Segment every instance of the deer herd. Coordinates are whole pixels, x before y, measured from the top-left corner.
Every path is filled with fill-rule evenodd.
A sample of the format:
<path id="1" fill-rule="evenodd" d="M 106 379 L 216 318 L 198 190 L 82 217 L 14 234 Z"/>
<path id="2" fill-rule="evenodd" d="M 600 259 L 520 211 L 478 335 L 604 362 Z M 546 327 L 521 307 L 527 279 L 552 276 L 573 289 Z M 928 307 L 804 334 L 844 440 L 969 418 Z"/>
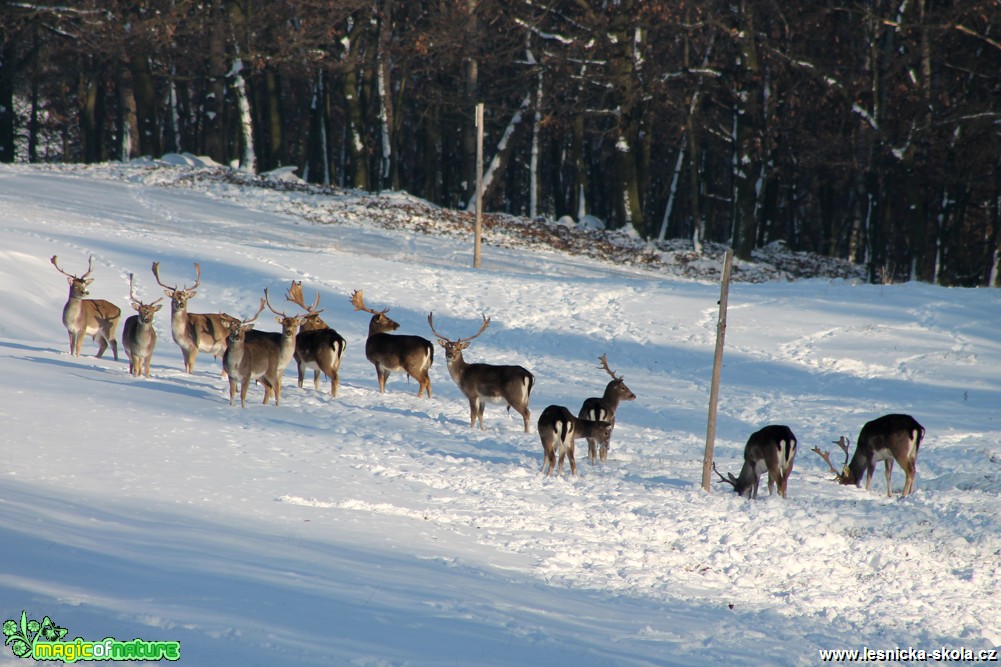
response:
<path id="1" fill-rule="evenodd" d="M 300 281 L 293 281 L 284 298 L 304 312 L 290 316 L 272 306 L 267 288 L 256 312 L 245 319 L 222 313 L 190 314 L 188 304 L 200 284 L 201 266 L 195 262 L 195 281 L 191 287 L 164 284 L 157 261 L 152 263 L 152 274 L 171 302 L 171 333 L 182 354 L 185 372 L 192 374 L 198 352 L 207 352 L 222 360 L 222 376 L 228 379 L 230 405 L 234 405 L 238 385 L 243 408 L 252 381 L 264 387 L 264 405 L 272 398 L 280 406 L 284 372 L 294 358 L 298 369 L 298 386 L 302 389 L 306 370 L 313 369 L 315 390 L 320 390 L 321 372 L 331 383 L 331 396 L 337 397 L 340 365 L 347 341 L 319 317 L 320 294 L 307 306 Z M 608 365 L 607 355 L 601 355 L 599 368 L 611 377 L 602 396 L 585 398 L 576 417 L 566 406 L 550 405 L 541 412 L 536 425 L 543 451 L 543 475 L 561 474 L 568 458 L 571 475 L 576 475 L 575 440 L 587 440 L 589 463 L 606 462 L 619 404 L 637 397 Z M 876 463 L 884 461 L 887 495 L 892 497 L 891 474 L 896 461 L 906 474 L 901 497 L 914 492 L 917 455 L 926 430 L 909 414 L 887 414 L 863 425 L 853 455 L 846 436 L 835 442 L 846 455 L 840 472 L 830 460 L 830 454 L 815 446 L 812 450 L 826 461 L 839 484 L 861 486 L 863 475 L 869 491 Z M 480 329 L 473 335 L 452 340 L 438 331 L 429 312 L 428 325 L 444 350 L 449 374 L 470 405 L 470 427 L 484 429 L 483 415 L 486 403 L 499 403 L 522 416 L 526 434 L 531 431 L 530 399 L 536 377 L 523 366 L 466 362 L 462 352 L 489 327 L 491 320 L 483 314 Z M 375 368 L 380 394 L 392 372 L 403 372 L 418 383 L 417 397 L 432 397 L 430 371 L 434 358 L 434 344 L 422 336 L 395 334 L 400 325 L 386 315 L 390 308 L 375 310 L 366 306 L 361 289 L 349 298 L 355 310 L 371 314 L 364 356 Z M 744 448 L 742 467 L 738 475 L 715 473 L 741 497 L 756 499 L 761 476 L 767 472 L 769 493 L 785 497 L 797 450 L 797 438 L 787 425 L 769 425 L 751 434 Z M 68 280 L 69 295 L 61 317 L 68 332 L 70 355 L 80 356 L 84 336 L 96 339 L 99 359 L 110 346 L 117 362 L 118 346 L 115 334 L 122 310 L 107 300 L 86 298 L 93 279 L 93 256 L 84 275 L 76 276 L 61 269 L 55 254 L 50 261 Z M 132 376 L 149 378 L 151 358 L 158 338 L 152 323 L 163 297 L 146 304 L 135 295 L 133 274 L 129 274 L 130 301 L 136 313 L 126 319 L 121 336 Z M 253 326 L 266 307 L 274 314 L 282 332 L 257 331 Z"/>

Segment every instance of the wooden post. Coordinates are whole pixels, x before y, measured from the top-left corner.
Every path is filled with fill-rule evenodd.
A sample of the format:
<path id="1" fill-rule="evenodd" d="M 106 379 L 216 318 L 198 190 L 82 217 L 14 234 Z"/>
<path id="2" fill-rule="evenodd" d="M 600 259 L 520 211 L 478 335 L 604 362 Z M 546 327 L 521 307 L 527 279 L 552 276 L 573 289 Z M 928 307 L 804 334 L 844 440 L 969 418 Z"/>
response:
<path id="1" fill-rule="evenodd" d="M 702 488 L 707 492 L 711 492 L 711 475 L 715 437 L 718 394 L 726 325 L 726 318 L 729 284 L 733 250 L 728 248 L 725 254 L 719 304 L 719 312 L 716 343 L 711 384 L 705 452 L 703 465 Z"/>
<path id="2" fill-rule="evenodd" d="M 480 268 L 481 262 L 482 213 L 483 179 L 483 117 L 484 107 L 483 103 L 477 103 L 475 113 L 475 119 L 477 134 L 476 177 L 475 235 L 474 246 L 474 268 Z"/>

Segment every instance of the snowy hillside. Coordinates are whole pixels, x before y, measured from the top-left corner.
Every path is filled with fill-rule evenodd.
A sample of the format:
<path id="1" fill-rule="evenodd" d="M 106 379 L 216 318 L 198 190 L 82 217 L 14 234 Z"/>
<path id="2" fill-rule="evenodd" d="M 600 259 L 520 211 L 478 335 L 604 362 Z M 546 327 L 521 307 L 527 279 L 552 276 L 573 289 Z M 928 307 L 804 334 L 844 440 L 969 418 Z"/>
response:
<path id="1" fill-rule="evenodd" d="M 731 291 L 716 448 L 719 469 L 737 473 L 746 437 L 766 423 L 789 424 L 801 442 L 787 497 L 741 501 L 723 484 L 707 495 L 699 488 L 717 310 L 718 282 L 674 275 L 666 264 L 635 265 L 513 243 L 486 245 L 481 270 L 471 269 L 471 240 L 448 218 L 414 226 L 428 206 L 398 193 L 376 197 L 247 186 L 236 180 L 198 178 L 192 166 L 115 165 L 89 168 L 0 166 L 0 589 L 0 620 L 48 616 L 72 637 L 179 641 L 184 665 L 354 665 L 360 667 L 686 665 L 813 665 L 826 649 L 994 649 L 1001 646 L 1001 301 L 998 291 L 949 289 L 922 284 L 878 286 L 842 279 L 734 283 Z M 168 299 L 155 320 L 159 336 L 149 380 L 131 378 L 125 357 L 96 359 L 91 340 L 72 358 L 60 317 L 68 284 L 48 261 L 54 254 L 65 271 L 80 274 L 94 255 L 92 297 L 112 300 L 129 316 L 129 272 L 144 302 L 163 296 L 149 268 L 155 260 L 166 283 L 193 285 L 198 261 L 202 280 L 190 311 L 252 315 L 265 287 L 274 295 L 301 279 L 308 300 L 319 291 L 324 318 L 348 340 L 339 395 L 297 386 L 294 361 L 286 372 L 282 406 L 261 406 L 262 388 L 251 387 L 247 408 L 231 407 L 219 363 L 203 352 L 190 376 L 170 335 Z M 433 398 L 416 398 L 417 385 L 394 373 L 383 395 L 363 351 L 369 317 L 348 302 L 354 289 L 408 332 L 433 339 L 426 320 L 455 337 L 475 334 L 484 312 L 493 322 L 465 353 L 466 360 L 522 365 L 534 372 L 533 421 L 549 403 L 577 410 L 584 398 L 600 394 L 609 378 L 597 365 L 602 353 L 638 397 L 621 406 L 608 463 L 591 467 L 578 443 L 578 477 L 542 478 L 539 436 L 522 432 L 521 417 L 490 404 L 483 431 L 468 428 L 468 403 L 448 375 L 440 346 L 431 373 Z M 863 423 L 889 411 L 913 414 L 928 431 L 918 459 L 917 493 L 887 498 L 880 467 L 870 490 L 838 486 L 812 446 L 828 449 L 842 433 L 854 440 Z M 0 665 L 28 664 L 3 647 Z M 273 317 L 262 315 L 260 329 L 277 330 Z"/>

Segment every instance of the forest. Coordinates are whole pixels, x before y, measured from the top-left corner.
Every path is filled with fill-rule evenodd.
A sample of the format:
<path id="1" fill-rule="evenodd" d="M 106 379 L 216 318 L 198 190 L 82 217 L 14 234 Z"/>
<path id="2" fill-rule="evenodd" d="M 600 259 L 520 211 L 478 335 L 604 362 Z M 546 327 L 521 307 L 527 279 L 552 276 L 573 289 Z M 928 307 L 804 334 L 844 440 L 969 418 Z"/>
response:
<path id="1" fill-rule="evenodd" d="M 45 0 L 0 0 L 0 162 L 103 162 L 175 152 L 194 153 L 254 174 L 289 165 L 307 182 L 368 191 L 403 190 L 444 207 L 465 210 L 475 207 L 477 168 L 476 105 L 484 105 L 484 210 L 537 218 L 593 216 L 652 242 L 687 238 L 698 253 L 706 242 L 729 244 L 745 260 L 757 248 L 780 240 L 791 248 L 862 264 L 871 282 L 917 280 L 949 286 L 1001 286 L 1001 0 L 815 0 L 781 3 L 770 0 L 604 0 L 84 0 L 68 3 Z"/>

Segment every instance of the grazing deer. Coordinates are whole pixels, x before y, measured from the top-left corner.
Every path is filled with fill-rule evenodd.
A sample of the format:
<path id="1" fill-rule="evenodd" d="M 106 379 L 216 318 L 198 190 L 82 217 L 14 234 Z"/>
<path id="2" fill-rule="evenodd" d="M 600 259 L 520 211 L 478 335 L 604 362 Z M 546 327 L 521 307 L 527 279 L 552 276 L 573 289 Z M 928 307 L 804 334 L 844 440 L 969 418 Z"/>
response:
<path id="1" fill-rule="evenodd" d="M 130 273 L 130 301 L 137 314 L 128 317 L 124 323 L 122 341 L 130 364 L 129 371 L 135 377 L 142 375 L 149 377 L 151 359 L 157 340 L 157 335 L 153 325 L 154 314 L 162 308 L 159 304 L 163 297 L 149 304 L 145 304 L 134 295 L 133 282 L 134 275 Z"/>
<path id="2" fill-rule="evenodd" d="M 452 378 L 470 402 L 470 428 L 474 427 L 478 418 L 481 431 L 484 430 L 483 419 L 485 404 L 491 402 L 507 404 L 508 409 L 513 408 L 523 417 L 525 433 L 530 432 L 530 416 L 529 401 L 535 380 L 533 374 L 520 365 L 493 365 L 482 363 L 469 364 L 464 361 L 462 351 L 490 325 L 490 319 L 483 315 L 483 322 L 478 332 L 472 336 L 452 341 L 436 331 L 433 325 L 433 313 L 429 313 L 428 321 L 432 331 L 445 351 L 448 370 Z"/>
<path id="3" fill-rule="evenodd" d="M 764 472 L 768 472 L 768 483 L 769 495 L 773 494 L 777 485 L 779 495 L 786 499 L 788 480 L 793 468 L 797 445 L 796 437 L 788 426 L 780 425 L 769 425 L 755 432 L 749 437 L 744 450 L 744 464 L 737 478 L 731 472 L 726 479 L 716 470 L 717 474 L 725 482 L 732 485 L 737 494 L 748 499 L 757 498 L 760 477 Z"/>
<path id="4" fill-rule="evenodd" d="M 566 407 L 551 404 L 540 415 L 537 426 L 543 449 L 544 458 L 542 471 L 546 477 L 551 475 L 555 467 L 558 474 L 562 474 L 564 459 L 568 457 L 572 476 L 577 474 L 574 453 L 574 440 L 581 438 L 593 438 L 605 444 L 611 436 L 612 425 L 607 422 L 576 418 Z"/>
<path id="5" fill-rule="evenodd" d="M 608 367 L 607 355 L 603 354 L 599 359 L 601 363 L 600 368 L 613 378 L 606 386 L 603 397 L 588 397 L 583 403 L 578 415 L 578 418 L 610 422 L 614 427 L 616 412 L 621 401 L 628 401 L 635 400 L 637 396 L 625 385 L 623 376 L 618 376 Z M 594 438 L 588 438 L 588 457 L 593 466 L 596 462 L 596 442 Z M 600 462 L 606 462 L 610 439 L 600 447 Z"/>
<path id="6" fill-rule="evenodd" d="M 69 296 L 63 310 L 62 321 L 69 334 L 69 353 L 74 356 L 80 356 L 84 337 L 88 335 L 97 340 L 99 348 L 96 356 L 100 359 L 110 343 L 115 360 L 118 361 L 118 347 L 115 333 L 121 313 L 120 308 L 105 300 L 83 298 L 89 294 L 87 288 L 95 279 L 86 279 L 93 272 L 93 256 L 89 257 L 88 271 L 79 277 L 64 271 L 58 266 L 57 255 L 53 255 L 50 261 L 61 274 L 67 276 L 69 287 Z"/>
<path id="7" fill-rule="evenodd" d="M 234 404 L 237 381 L 240 382 L 241 407 L 245 407 L 246 395 L 250 382 L 256 380 L 265 386 L 264 405 L 274 395 L 276 407 L 280 404 L 283 375 L 293 356 L 297 334 L 303 318 L 298 316 L 290 317 L 272 308 L 265 289 L 265 295 L 257 312 L 250 318 L 242 320 L 226 318 L 229 333 L 227 349 L 223 356 L 223 364 L 229 377 L 230 391 L 230 405 Z M 253 324 L 266 306 L 272 311 L 282 328 L 282 332 L 252 332 Z"/>
<path id="8" fill-rule="evenodd" d="M 429 370 L 433 362 L 434 348 L 430 341 L 420 336 L 408 335 L 394 335 L 386 332 L 398 330 L 399 324 L 385 315 L 389 308 L 378 312 L 365 306 L 362 290 L 356 290 L 351 297 L 351 302 L 355 308 L 372 314 L 365 350 L 366 358 L 376 367 L 380 393 L 385 393 L 385 385 L 391 371 L 402 371 L 419 382 L 418 397 L 426 390 L 428 399 L 432 397 Z"/>
<path id="9" fill-rule="evenodd" d="M 339 369 L 346 346 L 346 340 L 319 317 L 321 310 L 317 310 L 320 298 L 319 292 L 312 306 L 307 306 L 304 301 L 301 281 L 292 281 L 291 287 L 286 293 L 286 300 L 298 305 L 307 311 L 301 330 L 297 336 L 294 358 L 297 364 L 298 374 L 298 387 L 302 388 L 306 369 L 313 369 L 315 390 L 320 390 L 320 372 L 331 380 L 331 396 L 336 397 L 339 385 Z"/>
<path id="10" fill-rule="evenodd" d="M 199 351 L 210 352 L 216 358 L 222 357 L 226 349 L 229 330 L 226 317 L 222 314 L 199 314 L 189 313 L 187 309 L 187 301 L 196 295 L 196 290 L 200 283 L 200 264 L 195 262 L 196 280 L 193 286 L 180 288 L 163 284 L 158 273 L 159 262 L 152 262 L 152 272 L 159 285 L 164 288 L 166 296 L 171 299 L 171 331 L 174 342 L 181 348 L 186 373 L 194 373 L 195 361 Z"/>
<path id="11" fill-rule="evenodd" d="M 873 473 L 877 462 L 884 461 L 888 496 L 892 497 L 891 478 L 894 460 L 901 465 L 906 476 L 901 498 L 913 492 L 916 473 L 916 461 L 925 430 L 912 416 L 904 414 L 888 414 L 866 423 L 859 434 L 854 454 L 848 462 L 849 443 L 843 435 L 836 444 L 845 452 L 846 464 L 839 473 L 830 462 L 830 452 L 823 452 L 816 446 L 813 451 L 826 460 L 840 484 L 861 486 L 863 471 L 866 479 L 866 489 L 870 490 Z"/>

